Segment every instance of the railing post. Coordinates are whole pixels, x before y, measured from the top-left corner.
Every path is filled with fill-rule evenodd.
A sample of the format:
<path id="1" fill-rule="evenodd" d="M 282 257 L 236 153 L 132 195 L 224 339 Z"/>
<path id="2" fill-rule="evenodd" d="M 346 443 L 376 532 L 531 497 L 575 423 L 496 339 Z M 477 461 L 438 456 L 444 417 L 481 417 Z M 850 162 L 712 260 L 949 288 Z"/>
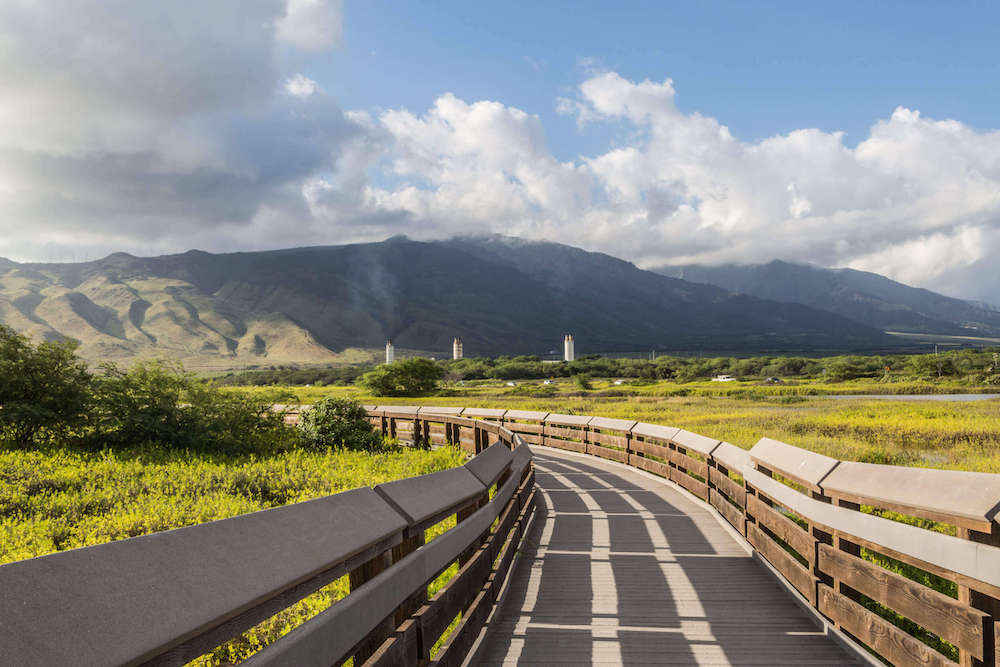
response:
<path id="1" fill-rule="evenodd" d="M 354 655 L 354 664 L 360 665 L 366 661 L 394 631 L 397 625 L 394 613 L 390 615 L 371 631 L 362 643 L 358 646 Z M 388 549 L 349 572 L 349 585 L 352 592 L 369 581 L 392 565 L 393 559 L 393 549 Z"/>
<path id="2" fill-rule="evenodd" d="M 404 621 L 417 611 L 427 601 L 427 590 L 425 586 L 398 607 L 395 613 L 394 628 L 402 625 Z M 392 549 L 392 561 L 396 563 L 425 544 L 425 531 L 420 531 L 419 533 L 403 540 L 403 541 Z"/>
<path id="3" fill-rule="evenodd" d="M 996 639 L 1000 629 L 1000 599 L 991 596 L 964 585 L 958 585 L 958 600 L 993 617 L 993 632 L 987 634 L 984 638 L 984 653 L 986 660 L 980 661 L 964 651 L 960 651 L 960 664 L 964 667 L 977 667 L 981 665 L 993 667 L 1000 661 L 1000 642 Z M 979 543 L 994 546 L 1000 546 L 1000 526 L 994 520 L 989 533 L 959 527 L 957 533 L 960 538 Z"/>

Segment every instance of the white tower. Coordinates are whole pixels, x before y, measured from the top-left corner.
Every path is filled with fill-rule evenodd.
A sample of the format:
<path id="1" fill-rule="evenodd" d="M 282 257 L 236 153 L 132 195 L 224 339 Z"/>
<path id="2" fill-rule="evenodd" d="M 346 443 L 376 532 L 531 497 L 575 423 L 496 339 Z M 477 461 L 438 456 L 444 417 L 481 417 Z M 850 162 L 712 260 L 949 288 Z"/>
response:
<path id="1" fill-rule="evenodd" d="M 574 341 L 572 335 L 567 334 L 564 339 L 564 361 L 575 361 L 575 356 Z"/>
<path id="2" fill-rule="evenodd" d="M 394 347 L 391 340 L 387 340 L 385 348 L 385 363 L 390 364 L 394 362 Z"/>
<path id="3" fill-rule="evenodd" d="M 460 338 L 455 337 L 453 341 L 453 359 L 457 360 L 463 358 L 463 344 Z"/>

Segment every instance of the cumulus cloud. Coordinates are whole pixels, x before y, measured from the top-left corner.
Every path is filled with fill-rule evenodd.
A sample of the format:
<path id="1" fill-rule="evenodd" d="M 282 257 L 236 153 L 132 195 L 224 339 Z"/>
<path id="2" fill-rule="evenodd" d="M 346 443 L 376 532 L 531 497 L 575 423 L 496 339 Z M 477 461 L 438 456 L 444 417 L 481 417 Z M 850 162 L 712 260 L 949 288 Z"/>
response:
<path id="1" fill-rule="evenodd" d="M 205 249 L 224 250 L 374 240 L 402 232 L 420 238 L 496 232 L 560 241 L 625 257 L 645 266 L 667 263 L 761 262 L 775 258 L 868 269 L 909 282 L 993 301 L 1000 281 L 989 260 L 1000 247 L 1000 132 L 975 130 L 956 120 L 936 120 L 904 107 L 873 123 L 869 137 L 850 148 L 841 133 L 806 128 L 748 143 L 734 136 L 720 119 L 679 110 L 675 100 L 681 87 L 669 79 L 634 81 L 590 66 L 575 91 L 554 100 L 559 112 L 570 115 L 584 132 L 594 125 L 612 124 L 621 139 L 604 151 L 565 162 L 552 155 L 541 117 L 496 100 L 464 100 L 445 92 L 426 110 L 343 111 L 312 77 L 281 64 L 302 62 L 288 53 L 335 48 L 342 36 L 342 3 L 316 0 L 229 0 L 148 4 L 116 0 L 10 1 L 0 4 L 0 219 L 0 254 L 27 259 L 69 258 L 86 252 Z"/>
<path id="2" fill-rule="evenodd" d="M 466 102 L 445 94 L 422 117 L 403 110 L 384 112 L 377 121 L 392 138 L 388 151 L 392 172 L 401 181 L 374 194 L 379 206 L 403 211 L 435 233 L 493 231 L 560 240 L 617 254 L 647 265 L 674 263 L 764 262 L 775 258 L 876 271 L 910 283 L 983 298 L 1000 287 L 1000 275 L 981 276 L 974 284 L 956 279 L 987 257 L 985 248 L 1000 246 L 1000 133 L 976 131 L 955 120 L 938 121 L 902 107 L 873 125 L 870 136 L 854 148 L 845 145 L 842 133 L 803 129 L 755 142 L 739 141 L 718 119 L 678 110 L 672 80 L 632 82 L 613 72 L 595 73 L 580 84 L 574 96 L 557 100 L 558 111 L 575 115 L 582 127 L 594 123 L 624 123 L 631 134 L 628 144 L 569 163 L 558 163 L 547 148 L 539 118 L 496 102 Z"/>
<path id="3" fill-rule="evenodd" d="M 278 36 L 280 40 L 298 48 L 309 51 L 320 51 L 328 49 L 339 44 L 342 34 L 342 0 L 288 0 L 286 14 L 277 22 Z"/>
<path id="4" fill-rule="evenodd" d="M 306 75 L 281 73 L 276 49 L 330 45 L 339 33 L 340 3 L 273 0 L 221 0 L 217 2 L 138 3 L 125 1 L 83 0 L 41 3 L 13 0 L 0 5 L 0 164 L 0 253 L 27 258 L 65 257 L 79 249 L 183 249 L 211 239 L 214 248 L 259 244 L 270 236 L 261 230 L 262 221 L 287 221 L 290 228 L 309 234 L 309 210 L 301 192 L 303 181 L 334 168 L 342 150 L 366 130 L 353 121 Z M 300 31 L 302 21 L 314 26 L 315 34 Z M 293 232 L 288 240 L 303 240 Z"/>

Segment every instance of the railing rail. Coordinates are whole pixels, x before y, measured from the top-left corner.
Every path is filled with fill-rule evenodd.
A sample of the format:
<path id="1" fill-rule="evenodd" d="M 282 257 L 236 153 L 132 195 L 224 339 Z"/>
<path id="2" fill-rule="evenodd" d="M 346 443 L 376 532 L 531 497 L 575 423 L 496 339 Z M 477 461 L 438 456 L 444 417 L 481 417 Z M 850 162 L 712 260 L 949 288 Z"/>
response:
<path id="1" fill-rule="evenodd" d="M 181 664 L 348 572 L 351 594 L 251 658 L 247 664 L 334 665 L 353 655 L 357 664 L 419 664 L 429 660 L 432 645 L 442 641 L 435 664 L 459 664 L 466 656 L 497 597 L 534 506 L 534 475 L 526 442 L 613 460 L 665 478 L 714 507 L 805 603 L 884 661 L 903 665 L 996 665 L 1000 643 L 1000 475 L 842 462 L 763 437 L 751 450 L 676 428 L 619 419 L 518 410 L 367 405 L 369 418 L 384 434 L 422 445 L 456 445 L 474 456 L 464 467 L 226 520 L 0 566 L 0 647 L 15 664 Z M 431 599 L 426 598 L 427 584 L 457 560 L 459 573 Z M 425 544 L 425 529 L 454 513 L 458 525 Z M 447 627 L 460 612 L 463 618 L 446 637 Z"/>
<path id="2" fill-rule="evenodd" d="M 804 601 L 850 637 L 889 663 L 900 665 L 950 665 L 992 665 L 997 664 L 1000 647 L 1000 475 L 844 462 L 763 437 L 749 452 L 728 443 L 676 428 L 619 419 L 518 410 L 456 408 L 448 413 L 484 419 L 517 435 L 522 441 L 595 456 L 635 467 L 669 480 L 712 506 Z M 372 407 L 369 414 L 381 416 L 390 431 L 396 421 L 413 420 L 412 433 L 424 433 L 441 408 Z M 462 433 L 453 442 L 478 452 L 480 437 Z"/>
<path id="3" fill-rule="evenodd" d="M 454 410 L 417 416 L 417 411 L 393 407 L 370 412 L 385 433 L 408 433 L 415 442 L 459 442 L 474 456 L 464 466 L 241 516 L 2 565 L 0 575 L 0 665 L 183 665 L 347 574 L 351 593 L 245 661 L 249 665 L 332 665 L 354 658 L 354 665 L 413 665 L 429 661 L 434 644 L 443 642 L 432 663 L 459 664 L 467 654 L 497 598 L 535 504 L 534 477 L 530 452 L 514 433 L 495 424 L 460 416 Z M 462 567 L 432 599 L 427 598 L 428 585 L 456 561 Z M 454 514 L 459 518 L 455 526 L 426 543 L 425 530 Z M 452 631 L 447 628 L 459 613 L 463 618 Z"/>

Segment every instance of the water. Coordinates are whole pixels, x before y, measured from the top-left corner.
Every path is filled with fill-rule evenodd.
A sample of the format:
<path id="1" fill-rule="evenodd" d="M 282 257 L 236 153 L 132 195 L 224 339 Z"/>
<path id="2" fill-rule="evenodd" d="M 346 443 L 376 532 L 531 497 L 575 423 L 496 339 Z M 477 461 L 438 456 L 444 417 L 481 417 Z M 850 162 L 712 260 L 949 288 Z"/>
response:
<path id="1" fill-rule="evenodd" d="M 829 395 L 827 398 L 846 400 L 851 399 L 862 399 L 866 400 L 873 399 L 912 401 L 943 401 L 966 402 L 987 400 L 1000 398 L 1000 394 L 915 394 L 911 395 Z"/>

